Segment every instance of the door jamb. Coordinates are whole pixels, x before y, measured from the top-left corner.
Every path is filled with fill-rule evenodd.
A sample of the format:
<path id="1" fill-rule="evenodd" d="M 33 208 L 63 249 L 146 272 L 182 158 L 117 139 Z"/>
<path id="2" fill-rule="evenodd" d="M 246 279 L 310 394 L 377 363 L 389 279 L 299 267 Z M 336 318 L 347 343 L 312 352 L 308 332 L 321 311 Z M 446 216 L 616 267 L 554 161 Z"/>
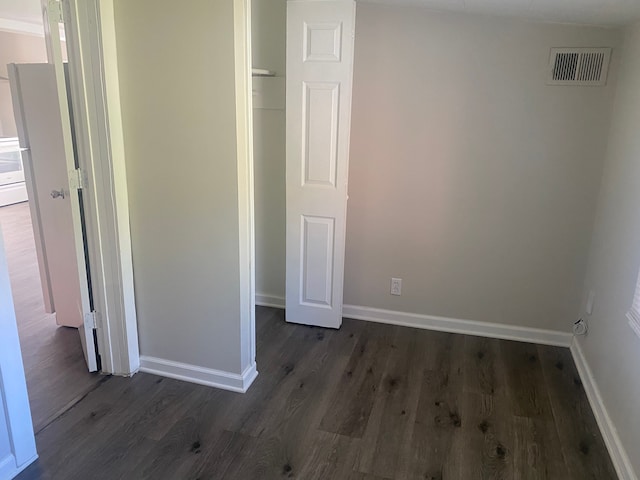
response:
<path id="1" fill-rule="evenodd" d="M 115 36 L 113 0 L 62 0 L 70 78 L 69 90 L 74 110 L 79 163 L 84 176 L 83 192 L 86 196 L 85 215 L 87 230 L 87 249 L 89 256 L 98 346 L 101 357 L 103 373 L 128 376 L 137 372 L 140 366 L 129 219 L 129 212 Z M 45 30 L 45 39 L 49 53 L 52 40 L 51 33 Z M 44 8 L 49 0 L 42 0 Z"/>

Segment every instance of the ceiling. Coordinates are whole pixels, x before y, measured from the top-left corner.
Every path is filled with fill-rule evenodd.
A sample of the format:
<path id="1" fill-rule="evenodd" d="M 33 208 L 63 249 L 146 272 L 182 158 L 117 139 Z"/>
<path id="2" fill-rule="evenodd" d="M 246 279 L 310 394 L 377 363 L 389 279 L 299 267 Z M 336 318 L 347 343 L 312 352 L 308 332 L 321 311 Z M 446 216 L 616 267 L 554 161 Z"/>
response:
<path id="1" fill-rule="evenodd" d="M 640 20 L 640 0 L 359 0 L 357 2 L 420 6 L 441 10 L 497 15 L 517 16 L 542 21 L 616 26 L 629 24 Z M 42 25 L 40 0 L 0 0 L 0 18 Z"/>
<path id="2" fill-rule="evenodd" d="M 434 9 L 441 10 L 504 16 L 516 16 L 541 21 L 611 26 L 626 25 L 640 20 L 640 0 L 357 0 L 362 3 L 381 3 L 393 5 L 401 5 L 422 6 Z"/>

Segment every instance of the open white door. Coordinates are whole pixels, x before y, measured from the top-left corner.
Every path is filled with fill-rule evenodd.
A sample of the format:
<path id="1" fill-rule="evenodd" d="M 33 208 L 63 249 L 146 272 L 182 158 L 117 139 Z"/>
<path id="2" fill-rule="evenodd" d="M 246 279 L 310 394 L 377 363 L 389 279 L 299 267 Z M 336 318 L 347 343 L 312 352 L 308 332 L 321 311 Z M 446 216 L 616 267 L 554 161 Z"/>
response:
<path id="1" fill-rule="evenodd" d="M 13 104 L 25 169 L 25 176 L 29 197 L 45 303 L 55 313 L 58 324 L 78 328 L 89 371 L 97 371 L 97 358 L 94 335 L 93 317 L 89 293 L 87 264 L 85 257 L 82 206 L 81 175 L 76 164 L 66 88 L 66 83 L 60 85 L 54 64 L 30 64 L 20 65 L 10 64 L 9 69 Z"/>
<path id="2" fill-rule="evenodd" d="M 355 2 L 351 0 L 321 1 L 289 0 L 287 12 L 286 176 L 286 240 L 286 321 L 339 329 L 342 321 L 342 310 L 346 217 L 351 99 L 355 21 Z"/>

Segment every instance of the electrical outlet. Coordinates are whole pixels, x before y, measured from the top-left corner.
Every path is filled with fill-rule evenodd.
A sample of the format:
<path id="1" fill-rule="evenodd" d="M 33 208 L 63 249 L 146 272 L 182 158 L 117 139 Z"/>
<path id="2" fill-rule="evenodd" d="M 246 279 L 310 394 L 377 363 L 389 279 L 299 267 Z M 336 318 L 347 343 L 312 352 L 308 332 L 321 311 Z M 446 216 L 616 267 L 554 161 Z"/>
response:
<path id="1" fill-rule="evenodd" d="M 595 292 L 594 290 L 590 290 L 587 301 L 585 310 L 587 315 L 592 315 L 593 310 L 593 306 L 595 298 Z"/>
<path id="2" fill-rule="evenodd" d="M 392 278 L 391 281 L 391 287 L 390 291 L 391 295 L 393 295 L 400 296 L 402 291 L 402 279 L 400 278 Z"/>

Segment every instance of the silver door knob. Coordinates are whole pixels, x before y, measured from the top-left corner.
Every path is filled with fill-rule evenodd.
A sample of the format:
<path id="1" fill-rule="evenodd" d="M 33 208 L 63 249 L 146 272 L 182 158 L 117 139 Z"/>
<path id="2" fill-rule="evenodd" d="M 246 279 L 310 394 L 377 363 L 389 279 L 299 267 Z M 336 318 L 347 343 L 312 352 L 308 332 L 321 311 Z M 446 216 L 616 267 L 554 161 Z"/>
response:
<path id="1" fill-rule="evenodd" d="M 64 189 L 62 189 L 58 191 L 56 190 L 52 190 L 51 193 L 51 197 L 54 199 L 59 198 L 59 197 L 63 199 L 65 198 L 65 194 Z"/>

